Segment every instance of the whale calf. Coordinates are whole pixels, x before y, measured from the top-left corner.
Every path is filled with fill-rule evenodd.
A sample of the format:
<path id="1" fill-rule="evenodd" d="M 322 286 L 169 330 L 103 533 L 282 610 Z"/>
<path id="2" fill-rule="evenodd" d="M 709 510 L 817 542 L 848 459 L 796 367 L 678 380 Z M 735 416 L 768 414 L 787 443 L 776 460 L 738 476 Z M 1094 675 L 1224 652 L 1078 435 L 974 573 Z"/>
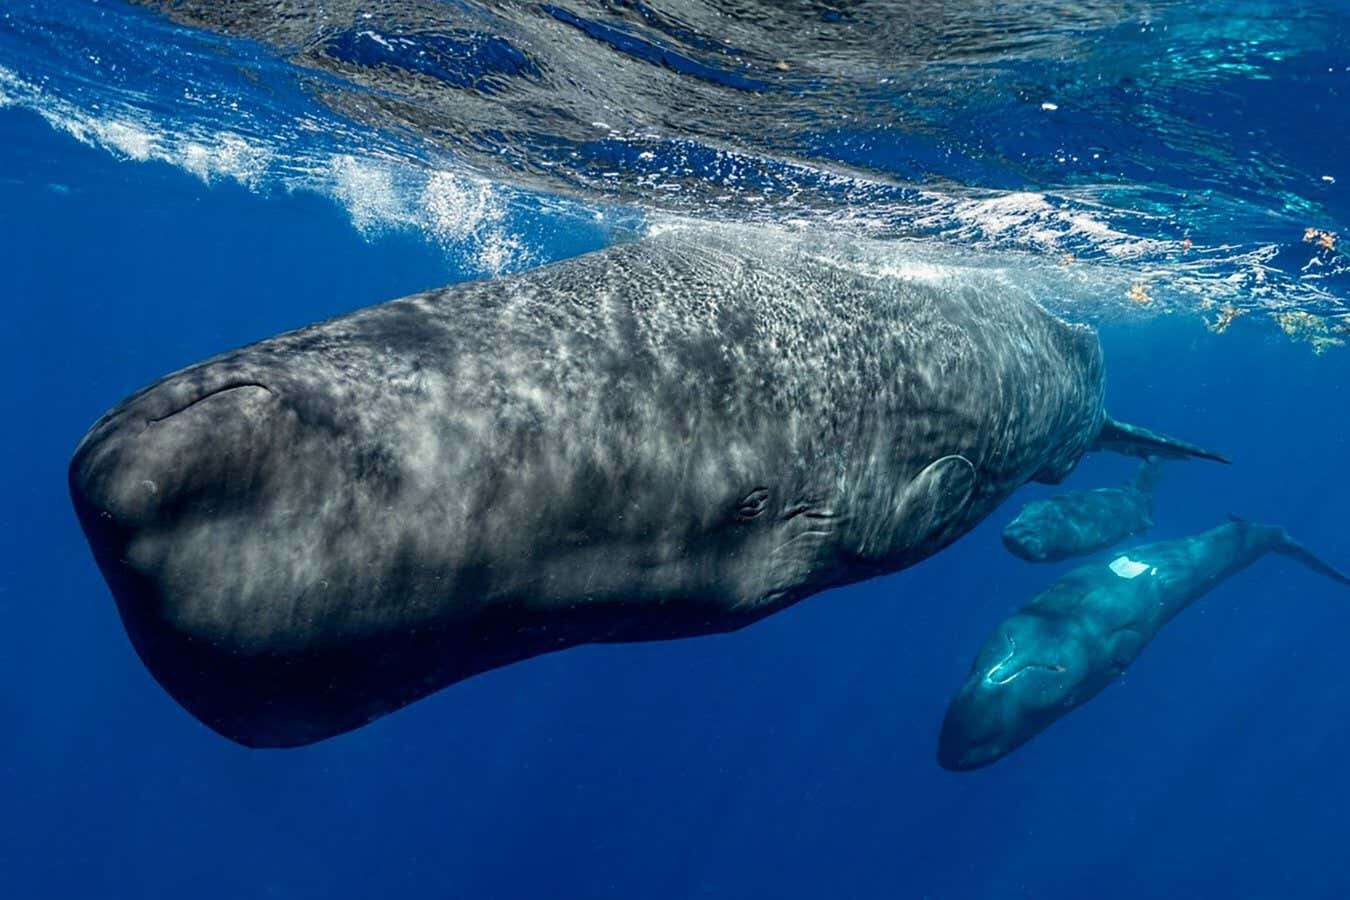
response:
<path id="1" fill-rule="evenodd" d="M 1070 572 L 994 629 L 977 656 L 967 678 L 947 710 L 939 737 L 938 760 L 942 767 L 960 772 L 992 764 L 1027 742 L 1063 716 L 1094 697 L 1132 663 L 1158 632 L 1180 612 L 1232 575 L 1271 552 L 1282 553 L 1349 587 L 1350 579 L 1314 556 L 1281 528 L 1235 519 L 1197 536 L 1140 546 L 1108 562 L 1087 564 Z"/>
<path id="2" fill-rule="evenodd" d="M 996 286 L 912 280 L 824 259 L 818 250 L 672 232 L 499 279 L 459 285 L 378 305 L 215 357 L 168 376 L 126 399 L 94 424 L 73 455 L 69 476 L 73 504 L 135 649 L 157 681 L 198 720 L 248 746 L 299 746 L 353 729 L 468 676 L 543 653 L 586 643 L 664 639 L 735 630 L 826 588 L 904 569 L 966 533 L 1021 483 L 1061 480 L 1088 450 L 1219 458 L 1206 450 L 1109 419 L 1103 408 L 1104 367 L 1097 337 Z"/>
<path id="3" fill-rule="evenodd" d="M 1031 562 L 1051 562 L 1095 552 L 1151 528 L 1155 488 L 1161 473 L 1162 464 L 1155 458 L 1142 463 L 1133 480 L 1122 487 L 1065 492 L 1027 504 L 1003 530 L 1001 537 L 1006 548 L 1018 557 Z"/>

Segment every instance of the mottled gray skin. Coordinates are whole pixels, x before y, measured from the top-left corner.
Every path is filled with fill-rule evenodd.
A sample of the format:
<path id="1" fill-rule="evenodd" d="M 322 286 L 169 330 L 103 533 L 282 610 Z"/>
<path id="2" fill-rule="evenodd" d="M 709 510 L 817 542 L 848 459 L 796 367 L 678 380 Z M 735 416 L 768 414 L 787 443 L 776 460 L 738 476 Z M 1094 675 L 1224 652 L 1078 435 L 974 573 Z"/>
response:
<path id="1" fill-rule="evenodd" d="M 1114 559 L 1080 566 L 995 628 L 974 661 L 969 676 L 949 706 L 939 738 L 938 761 L 944 768 L 960 771 L 987 766 L 1015 750 L 1069 712 L 1093 698 L 1131 664 L 1168 621 L 1219 584 L 1272 551 L 1292 556 L 1320 573 L 1348 585 L 1350 581 L 1293 541 L 1282 528 L 1235 520 L 1196 536 L 1139 546 Z"/>
<path id="2" fill-rule="evenodd" d="M 1120 487 L 1066 492 L 1027 504 L 1003 530 L 1002 539 L 1006 548 L 1019 558 L 1032 562 L 1052 562 L 1099 551 L 1153 527 L 1154 489 L 1161 463 L 1149 461 L 1142 464 L 1136 477 L 1128 484 Z"/>
<path id="3" fill-rule="evenodd" d="M 139 655 L 165 689 L 208 726 L 247 746 L 299 745 L 347 731 L 477 672 L 581 643 L 672 638 L 737 629 L 825 588 L 904 569 L 965 533 L 1024 481 L 1062 479 L 1103 431 L 1103 362 L 1097 338 L 1017 298 L 973 286 L 944 289 L 851 268 L 787 250 L 667 236 L 612 248 L 500 280 L 459 285 L 370 308 L 222 355 L 169 376 L 127 399 L 94 425 L 73 456 L 70 479 L 76 509 Z"/>

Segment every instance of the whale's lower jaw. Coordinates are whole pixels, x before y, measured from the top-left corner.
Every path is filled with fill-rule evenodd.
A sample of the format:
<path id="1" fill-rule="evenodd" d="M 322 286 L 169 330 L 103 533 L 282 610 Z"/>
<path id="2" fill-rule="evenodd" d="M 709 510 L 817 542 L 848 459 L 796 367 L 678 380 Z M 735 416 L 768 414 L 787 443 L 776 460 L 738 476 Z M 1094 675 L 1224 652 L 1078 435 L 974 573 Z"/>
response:
<path id="1" fill-rule="evenodd" d="M 307 659 L 302 655 L 242 654 L 224 645 L 174 628 L 152 611 L 164 608 L 164 601 L 153 584 L 116 558 L 91 529 L 86 528 L 100 568 L 113 594 L 128 637 L 145 667 L 166 692 L 203 724 L 232 741 L 248 747 L 292 747 L 313 743 L 358 727 L 395 707 L 383 702 L 380 709 L 361 701 L 358 678 L 376 684 L 371 672 L 378 660 L 350 653 L 345 672 L 336 658 Z"/>
<path id="2" fill-rule="evenodd" d="M 353 730 L 471 674 L 514 661 L 521 653 L 502 653 L 498 648 L 511 647 L 515 622 L 480 623 L 471 641 L 428 629 L 401 634 L 396 640 L 372 638 L 306 652 L 302 649 L 270 650 L 244 646 L 195 631 L 171 614 L 187 602 L 167 594 L 159 581 L 140 572 L 124 558 L 126 543 L 110 519 L 84 502 L 79 490 L 73 490 L 76 510 L 97 563 L 115 599 L 125 630 L 140 659 L 160 686 L 199 721 L 231 741 L 251 748 L 304 746 Z"/>
<path id="3" fill-rule="evenodd" d="M 305 746 L 352 731 L 467 678 L 530 658 L 592 642 L 664 640 L 733 631 L 769 615 L 773 608 L 747 610 L 744 614 L 711 618 L 700 616 L 679 625 L 616 630 L 591 621 L 583 608 L 577 620 L 523 616 L 516 609 L 478 617 L 471 624 L 374 638 L 311 652 L 241 653 L 224 644 L 194 637 L 136 612 L 149 606 L 134 579 L 106 572 L 133 647 L 156 681 L 189 713 L 221 736 L 249 748 L 283 748 Z"/>
<path id="4" fill-rule="evenodd" d="M 343 642 L 307 647 L 296 643 L 292 634 L 278 635 L 274 646 L 232 637 L 226 629 L 202 630 L 200 620 L 173 614 L 175 610 L 204 606 L 188 596 L 173 596 L 159 579 L 139 571 L 128 561 L 124 537 L 76 493 L 76 509 L 97 563 L 115 599 L 125 629 L 138 656 L 159 685 L 195 718 L 228 740 L 250 748 L 287 748 L 313 744 L 358 728 L 472 676 L 530 658 L 587 643 L 663 640 L 726 632 L 742 628 L 815 591 L 793 591 L 776 603 L 750 604 L 736 611 L 698 602 L 665 605 L 660 616 L 641 616 L 636 610 L 577 605 L 569 609 L 530 610 L 525 603 L 459 604 L 448 598 L 446 606 L 472 605 L 474 615 L 438 624 L 404 628 L 394 623 L 386 630 L 348 636 Z"/>

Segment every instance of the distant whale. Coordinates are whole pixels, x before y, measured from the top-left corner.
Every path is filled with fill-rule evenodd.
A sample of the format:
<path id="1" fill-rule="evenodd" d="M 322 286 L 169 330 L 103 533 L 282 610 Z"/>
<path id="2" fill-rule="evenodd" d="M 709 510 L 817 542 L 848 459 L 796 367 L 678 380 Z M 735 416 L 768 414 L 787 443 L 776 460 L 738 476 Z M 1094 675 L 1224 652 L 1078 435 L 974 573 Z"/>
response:
<path id="1" fill-rule="evenodd" d="M 1269 552 L 1282 553 L 1343 584 L 1350 585 L 1350 579 L 1309 553 L 1281 528 L 1235 520 L 1193 537 L 1141 546 L 1110 561 L 1079 566 L 996 627 L 977 656 L 966 681 L 949 706 L 939 737 L 938 761 L 945 769 L 968 770 L 991 764 L 1021 746 L 1070 711 L 1093 698 L 1135 660 L 1160 629 L 1198 598 Z"/>
<path id="2" fill-rule="evenodd" d="M 1110 420 L 1103 411 L 1103 354 L 1092 330 L 1066 324 L 1001 287 L 919 282 L 826 260 L 822 251 L 669 233 L 501 279 L 459 285 L 370 308 L 222 355 L 164 378 L 124 401 L 95 424 L 74 453 L 69 476 L 74 505 L 136 650 L 160 684 L 201 721 L 235 741 L 256 746 L 301 745 L 352 729 L 465 677 L 547 652 L 586 643 L 665 639 L 738 629 L 820 590 L 906 568 L 952 542 L 1027 480 L 1058 481 L 1092 448 L 1218 458 L 1205 450 Z"/>
<path id="3" fill-rule="evenodd" d="M 1002 532 L 1003 544 L 1016 556 L 1031 562 L 1051 562 L 1095 552 L 1151 528 L 1155 489 L 1163 466 L 1156 459 L 1143 462 L 1132 482 L 1122 487 L 1066 492 L 1027 504 Z"/>

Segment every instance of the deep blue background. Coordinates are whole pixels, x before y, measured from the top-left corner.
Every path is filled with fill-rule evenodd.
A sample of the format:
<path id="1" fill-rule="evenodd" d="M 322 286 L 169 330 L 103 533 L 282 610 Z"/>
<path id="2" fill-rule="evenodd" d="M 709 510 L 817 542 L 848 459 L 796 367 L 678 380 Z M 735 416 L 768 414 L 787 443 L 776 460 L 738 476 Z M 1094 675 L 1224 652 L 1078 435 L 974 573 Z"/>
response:
<path id="1" fill-rule="evenodd" d="M 233 186 L 208 186 L 163 165 L 120 163 L 57 134 L 30 113 L 0 111 L 0 422 L 0 498 L 0 896 L 201 898 L 434 896 L 479 898 L 894 897 L 934 898 L 1345 897 L 1350 893 L 1347 653 L 1350 595 L 1279 557 L 1259 563 L 1177 620 L 1117 685 L 996 767 L 969 775 L 946 774 L 932 760 L 942 709 L 990 627 L 1050 581 L 1058 569 L 1027 566 L 1001 550 L 997 529 L 1043 487 L 1030 487 L 959 544 L 911 571 L 818 597 L 736 635 L 659 644 L 581 648 L 483 675 L 347 736 L 297 751 L 244 751 L 199 726 L 156 686 L 134 655 L 70 510 L 64 467 L 83 430 L 107 407 L 141 384 L 208 354 L 349 309 L 464 277 L 441 250 L 410 234 L 363 240 L 333 203 L 306 194 L 258 196 Z M 1237 466 L 1174 465 L 1162 486 L 1155 537 L 1213 526 L 1229 511 L 1283 524 L 1328 558 L 1350 567 L 1346 406 L 1350 351 L 1317 357 L 1250 316 L 1221 338 L 1182 318 L 1105 328 L 1112 413 L 1229 451 Z M 1129 461 L 1091 457 L 1069 483 L 1088 487 L 1129 477 Z M 564 256 L 597 245 L 598 233 L 550 236 L 547 251 Z"/>

